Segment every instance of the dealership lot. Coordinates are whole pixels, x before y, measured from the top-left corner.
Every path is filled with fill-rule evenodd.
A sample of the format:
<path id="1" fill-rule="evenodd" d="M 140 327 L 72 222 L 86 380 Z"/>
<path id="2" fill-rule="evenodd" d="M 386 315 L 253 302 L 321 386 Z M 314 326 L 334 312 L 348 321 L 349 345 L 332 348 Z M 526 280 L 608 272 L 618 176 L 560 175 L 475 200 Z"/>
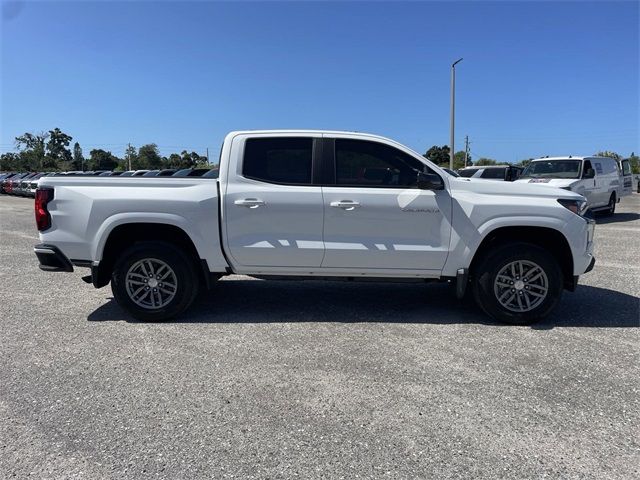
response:
<path id="1" fill-rule="evenodd" d="M 0 338 L 0 471 L 3 477 L 70 478 L 318 477 L 337 478 L 374 477 L 549 477 L 628 478 L 640 476 L 640 412 L 638 367 L 640 360 L 640 194 L 623 199 L 614 218 L 598 218 L 595 270 L 581 278 L 578 292 L 565 294 L 560 306 L 546 322 L 529 327 L 509 327 L 489 321 L 474 305 L 458 303 L 446 285 L 300 282 L 265 282 L 235 275 L 222 281 L 178 323 L 146 324 L 130 320 L 114 302 L 109 288 L 97 290 L 81 281 L 85 268 L 71 275 L 40 272 L 31 248 L 37 241 L 31 199 L 0 197 L 0 287 L 2 328 Z"/>

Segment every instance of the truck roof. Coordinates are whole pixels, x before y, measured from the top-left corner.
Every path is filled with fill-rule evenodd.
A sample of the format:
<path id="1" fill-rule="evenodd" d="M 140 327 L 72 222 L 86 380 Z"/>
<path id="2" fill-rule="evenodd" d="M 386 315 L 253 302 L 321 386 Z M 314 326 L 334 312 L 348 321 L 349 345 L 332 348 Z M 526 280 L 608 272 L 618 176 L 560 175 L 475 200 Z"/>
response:
<path id="1" fill-rule="evenodd" d="M 379 135 L 364 132 L 356 131 L 325 130 L 304 129 L 274 129 L 270 130 L 246 130 L 232 131 L 226 136 L 233 136 L 247 134 L 285 134 L 289 133 L 294 134 L 312 134 L 316 135 L 320 134 L 347 135 L 353 135 L 364 136 L 372 138 L 379 139 L 395 143 L 399 143 L 398 142 L 387 137 Z"/>
<path id="2" fill-rule="evenodd" d="M 615 160 L 611 157 L 589 156 L 572 156 L 566 155 L 568 156 L 545 157 L 533 159 L 532 161 L 559 160 L 575 160 L 596 159 L 608 159 Z"/>

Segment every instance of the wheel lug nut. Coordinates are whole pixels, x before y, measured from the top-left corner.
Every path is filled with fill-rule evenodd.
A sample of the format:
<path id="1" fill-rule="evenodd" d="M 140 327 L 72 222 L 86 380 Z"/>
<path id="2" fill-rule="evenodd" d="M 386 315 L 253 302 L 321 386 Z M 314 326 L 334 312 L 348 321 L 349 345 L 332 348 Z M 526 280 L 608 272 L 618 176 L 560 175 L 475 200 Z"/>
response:
<path id="1" fill-rule="evenodd" d="M 152 290 L 155 292 L 157 292 L 157 289 L 155 288 Z"/>

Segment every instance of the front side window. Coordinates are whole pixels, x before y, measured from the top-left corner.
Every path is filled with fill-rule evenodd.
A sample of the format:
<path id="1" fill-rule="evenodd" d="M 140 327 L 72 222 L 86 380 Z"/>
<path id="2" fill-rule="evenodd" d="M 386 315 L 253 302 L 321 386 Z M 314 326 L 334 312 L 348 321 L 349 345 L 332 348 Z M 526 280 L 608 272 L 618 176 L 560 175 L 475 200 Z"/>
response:
<path id="1" fill-rule="evenodd" d="M 336 184 L 341 185 L 372 187 L 415 187 L 417 183 L 417 173 L 425 170 L 425 165 L 416 159 L 393 147 L 375 142 L 345 139 L 335 139 Z"/>
<path id="2" fill-rule="evenodd" d="M 251 138 L 246 141 L 242 171 L 243 176 L 270 183 L 311 185 L 312 149 L 313 142 L 312 138 L 296 137 L 273 137 L 271 138 Z"/>
<path id="3" fill-rule="evenodd" d="M 622 171 L 623 175 L 631 175 L 631 169 L 629 160 L 623 160 L 622 163 Z"/>

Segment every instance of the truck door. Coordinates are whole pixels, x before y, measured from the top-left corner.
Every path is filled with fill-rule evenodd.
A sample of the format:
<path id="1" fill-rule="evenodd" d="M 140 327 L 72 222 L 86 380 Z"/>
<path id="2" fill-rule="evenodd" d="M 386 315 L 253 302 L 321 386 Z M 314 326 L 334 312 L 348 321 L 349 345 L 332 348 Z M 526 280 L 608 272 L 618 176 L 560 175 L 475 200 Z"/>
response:
<path id="1" fill-rule="evenodd" d="M 274 135 L 234 139 L 230 156 L 238 160 L 230 163 L 225 193 L 223 199 L 226 246 L 234 267 L 277 267 L 280 271 L 291 267 L 319 267 L 324 253 L 322 237 L 323 219 L 323 205 L 321 187 L 313 185 L 312 178 L 315 139 L 311 136 L 272 136 Z"/>
<path id="2" fill-rule="evenodd" d="M 585 197 L 590 208 L 593 207 L 598 206 L 598 199 L 596 193 L 596 172 L 590 160 L 583 160 L 582 177 L 579 188 L 576 192 L 584 196 Z"/>
<path id="3" fill-rule="evenodd" d="M 633 189 L 633 183 L 631 167 L 629 159 L 624 159 L 620 161 L 620 172 L 622 189 L 621 194 L 625 196 L 631 194 Z"/>
<path id="4" fill-rule="evenodd" d="M 323 269 L 344 268 L 357 269 L 421 271 L 439 272 L 446 262 L 451 231 L 451 199 L 447 190 L 422 190 L 417 188 L 417 171 L 424 171 L 425 165 L 414 157 L 392 146 L 375 141 L 346 138 L 325 138 L 324 149 L 331 154 L 323 158 L 329 166 L 329 185 L 323 187 L 325 256 L 322 265 Z"/>

